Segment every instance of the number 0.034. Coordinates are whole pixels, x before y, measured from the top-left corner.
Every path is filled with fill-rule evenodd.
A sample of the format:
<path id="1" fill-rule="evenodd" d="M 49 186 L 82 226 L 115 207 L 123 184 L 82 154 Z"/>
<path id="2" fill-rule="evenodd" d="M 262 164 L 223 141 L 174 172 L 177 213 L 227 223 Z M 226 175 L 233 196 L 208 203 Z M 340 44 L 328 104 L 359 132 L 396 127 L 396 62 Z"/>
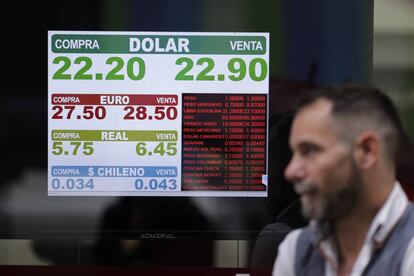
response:
<path id="1" fill-rule="evenodd" d="M 54 178 L 53 180 L 52 178 L 51 186 L 53 190 L 87 190 L 85 189 L 93 190 L 95 186 L 92 178 L 68 178 L 64 179 Z"/>

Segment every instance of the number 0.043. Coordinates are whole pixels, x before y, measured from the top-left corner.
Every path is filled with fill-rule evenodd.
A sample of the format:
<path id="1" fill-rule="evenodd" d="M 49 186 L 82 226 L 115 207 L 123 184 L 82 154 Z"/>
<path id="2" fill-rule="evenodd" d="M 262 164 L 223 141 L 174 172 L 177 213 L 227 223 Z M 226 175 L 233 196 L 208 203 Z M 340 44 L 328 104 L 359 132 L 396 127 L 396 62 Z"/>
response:
<path id="1" fill-rule="evenodd" d="M 101 79 L 110 80 L 125 80 L 125 62 L 123 58 L 119 57 L 110 57 L 106 60 L 106 64 L 112 67 L 105 69 L 106 72 L 93 72 L 93 62 L 91 58 L 86 56 L 81 56 L 76 58 L 72 61 L 69 57 L 63 56 L 58 56 L 53 59 L 53 64 L 61 65 L 54 73 L 52 78 L 55 80 L 103 80 Z M 143 79 L 145 75 L 145 63 L 143 59 L 139 57 L 131 57 L 126 62 L 126 76 L 131 80 L 137 81 Z M 72 74 L 67 71 L 74 67 L 75 67 L 76 73 Z"/>
<path id="2" fill-rule="evenodd" d="M 136 190 L 147 190 L 151 191 L 162 190 L 176 190 L 177 188 L 177 183 L 176 179 L 146 179 L 145 181 L 142 179 L 136 179 L 134 184 Z"/>

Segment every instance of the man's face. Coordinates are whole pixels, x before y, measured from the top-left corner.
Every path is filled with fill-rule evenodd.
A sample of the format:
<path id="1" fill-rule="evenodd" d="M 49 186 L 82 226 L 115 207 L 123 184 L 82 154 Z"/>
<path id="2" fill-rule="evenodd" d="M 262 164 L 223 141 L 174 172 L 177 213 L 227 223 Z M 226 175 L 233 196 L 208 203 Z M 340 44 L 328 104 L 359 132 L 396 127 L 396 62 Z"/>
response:
<path id="1" fill-rule="evenodd" d="M 357 201 L 362 182 L 360 173 L 352 157 L 352 147 L 341 141 L 334 127 L 338 122 L 332 118 L 331 113 L 332 104 L 328 100 L 320 99 L 299 111 L 294 120 L 289 141 L 294 155 L 285 171 L 286 178 L 293 183 L 296 191 L 300 196 L 304 216 L 310 219 L 323 219 L 334 220 L 344 216 L 350 212 Z"/>

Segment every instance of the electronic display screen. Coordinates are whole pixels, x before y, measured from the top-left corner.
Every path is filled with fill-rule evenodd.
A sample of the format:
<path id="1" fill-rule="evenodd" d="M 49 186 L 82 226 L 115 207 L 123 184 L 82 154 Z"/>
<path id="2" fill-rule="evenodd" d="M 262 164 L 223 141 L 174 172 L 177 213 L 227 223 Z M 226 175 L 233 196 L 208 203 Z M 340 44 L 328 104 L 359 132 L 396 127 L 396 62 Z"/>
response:
<path id="1" fill-rule="evenodd" d="M 267 147 L 269 76 L 269 33 L 222 33 L 132 32 L 89 32 L 49 31 L 48 39 L 48 196 L 175 196 L 252 197 L 267 197 Z"/>

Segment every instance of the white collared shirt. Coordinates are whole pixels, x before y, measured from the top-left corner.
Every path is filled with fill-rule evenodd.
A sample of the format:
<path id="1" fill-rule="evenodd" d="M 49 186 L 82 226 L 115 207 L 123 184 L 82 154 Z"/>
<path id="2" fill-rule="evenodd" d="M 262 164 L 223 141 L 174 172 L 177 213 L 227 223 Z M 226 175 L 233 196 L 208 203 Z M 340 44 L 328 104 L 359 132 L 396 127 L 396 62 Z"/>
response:
<path id="1" fill-rule="evenodd" d="M 398 181 L 384 204 L 375 217 L 370 226 L 362 247 L 356 260 L 350 275 L 355 276 L 361 275 L 372 257 L 375 247 L 383 243 L 403 214 L 408 204 L 408 200 Z M 296 244 L 302 229 L 296 229 L 290 233 L 280 245 L 278 257 L 276 259 L 273 270 L 273 275 L 278 276 L 295 276 L 294 266 L 296 251 Z M 319 247 L 325 260 L 325 276 L 335 276 L 338 264 L 337 257 L 337 253 L 331 236 L 319 243 Z M 414 276 L 414 236 L 408 245 L 400 271 L 400 276 Z"/>

